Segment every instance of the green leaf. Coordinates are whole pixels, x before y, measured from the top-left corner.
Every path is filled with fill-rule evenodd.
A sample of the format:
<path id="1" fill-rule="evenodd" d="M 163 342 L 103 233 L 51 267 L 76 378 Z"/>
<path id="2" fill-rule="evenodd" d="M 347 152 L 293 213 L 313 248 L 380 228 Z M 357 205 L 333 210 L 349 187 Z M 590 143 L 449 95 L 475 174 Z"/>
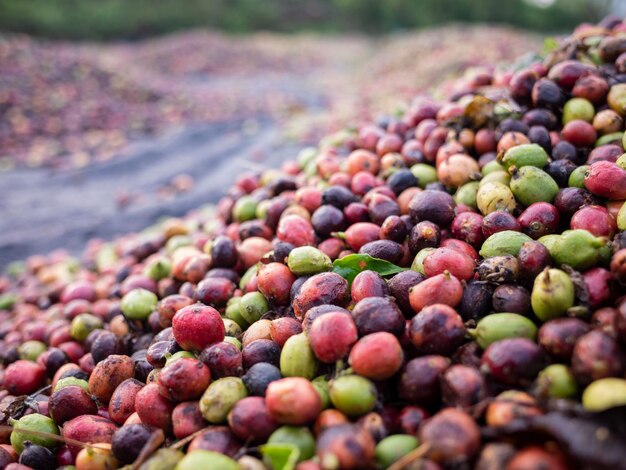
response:
<path id="1" fill-rule="evenodd" d="M 294 470 L 300 456 L 300 450 L 295 444 L 279 443 L 272 443 L 260 446 L 260 451 L 273 470 Z"/>
<path id="2" fill-rule="evenodd" d="M 6 293 L 1 295 L 0 296 L 0 310 L 6 310 L 11 309 L 14 305 L 14 304 L 18 302 L 18 296 L 12 293 Z"/>
<path id="3" fill-rule="evenodd" d="M 375 258 L 367 254 L 352 254 L 339 259 L 335 260 L 333 264 L 333 272 L 338 274 L 345 278 L 350 284 L 358 274 L 365 270 L 375 271 L 382 276 L 392 275 L 407 270 L 407 268 L 403 268 L 381 259 Z"/>

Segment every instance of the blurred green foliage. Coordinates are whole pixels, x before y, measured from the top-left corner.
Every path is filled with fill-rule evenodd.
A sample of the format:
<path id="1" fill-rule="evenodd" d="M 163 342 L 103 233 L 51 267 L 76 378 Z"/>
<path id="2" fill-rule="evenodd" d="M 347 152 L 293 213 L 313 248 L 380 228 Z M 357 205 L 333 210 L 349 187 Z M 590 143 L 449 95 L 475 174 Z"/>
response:
<path id="1" fill-rule="evenodd" d="M 195 27 L 208 27 L 238 33 L 260 30 L 289 31 L 309 30 L 322 31 L 364 31 L 370 33 L 380 33 L 452 22 L 487 22 L 502 23 L 533 30 L 557 32 L 567 30 L 584 21 L 597 21 L 609 11 L 611 0 L 556 0 L 543 7 L 538 6 L 539 1 L 523 0 L 0 0 L 0 31 L 12 31 L 57 38 L 91 39 L 137 38 Z"/>

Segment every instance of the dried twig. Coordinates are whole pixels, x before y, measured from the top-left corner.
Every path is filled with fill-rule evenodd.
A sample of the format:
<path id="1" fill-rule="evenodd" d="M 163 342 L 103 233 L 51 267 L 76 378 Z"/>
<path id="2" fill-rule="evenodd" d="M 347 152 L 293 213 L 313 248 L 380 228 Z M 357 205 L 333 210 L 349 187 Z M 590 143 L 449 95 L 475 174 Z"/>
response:
<path id="1" fill-rule="evenodd" d="M 157 448 L 161 446 L 165 439 L 165 435 L 161 429 L 157 429 L 156 431 L 152 433 L 150 437 L 143 447 L 140 453 L 131 466 L 132 470 L 137 470 L 150 456 Z"/>
<path id="2" fill-rule="evenodd" d="M 169 448 L 174 449 L 179 449 L 185 446 L 188 442 L 192 441 L 195 437 L 211 429 L 212 425 L 210 425 L 206 427 L 199 430 L 169 446 Z"/>
<path id="3" fill-rule="evenodd" d="M 428 444 L 422 444 L 415 449 L 404 456 L 389 467 L 388 466 L 388 470 L 403 470 L 407 466 L 416 461 L 426 456 L 426 455 L 430 450 L 431 446 Z"/>
<path id="4" fill-rule="evenodd" d="M 59 442 L 66 444 L 83 448 L 87 448 L 106 449 L 106 448 L 101 446 L 102 443 L 84 443 L 77 440 L 46 432 L 30 430 L 19 427 L 15 428 L 9 425 L 0 425 L 0 431 L 18 431 L 28 435 L 31 435 L 39 437 L 43 437 Z"/>

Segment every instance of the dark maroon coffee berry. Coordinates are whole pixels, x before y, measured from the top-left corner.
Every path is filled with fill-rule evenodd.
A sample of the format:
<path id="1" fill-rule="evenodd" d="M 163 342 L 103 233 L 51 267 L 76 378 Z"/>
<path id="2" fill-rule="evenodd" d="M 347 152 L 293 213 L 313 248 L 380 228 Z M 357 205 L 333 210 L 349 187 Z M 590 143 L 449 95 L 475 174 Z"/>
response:
<path id="1" fill-rule="evenodd" d="M 381 226 L 380 231 L 380 238 L 390 240 L 398 243 L 402 243 L 406 239 L 408 231 L 407 226 L 400 216 L 394 215 L 387 217 Z"/>
<path id="2" fill-rule="evenodd" d="M 448 406 L 455 407 L 469 407 L 483 400 L 487 395 L 486 385 L 483 377 L 477 369 L 463 365 L 452 365 L 441 375 L 440 384 L 443 402 Z"/>
<path id="3" fill-rule="evenodd" d="M 548 321 L 541 326 L 538 332 L 538 342 L 543 349 L 555 359 L 569 362 L 573 352 L 575 344 L 579 338 L 589 331 L 590 326 L 581 320 L 574 318 L 559 318 Z"/>
<path id="4" fill-rule="evenodd" d="M 136 460 L 146 443 L 150 438 L 152 431 L 149 426 L 142 424 L 131 424 L 120 427 L 113 435 L 111 445 L 113 453 L 118 460 L 123 463 L 128 464 L 132 463 Z"/>
<path id="5" fill-rule="evenodd" d="M 397 195 L 398 195 L 408 188 L 417 186 L 418 182 L 417 179 L 409 169 L 399 169 L 392 174 L 386 181 L 387 186 Z"/>
<path id="6" fill-rule="evenodd" d="M 407 363 L 401 373 L 398 389 L 400 398 L 408 402 L 420 405 L 428 405 L 440 402 L 440 393 L 439 376 L 450 364 L 450 360 L 442 356 L 432 355 L 427 355 L 413 359 Z"/>
<path id="7" fill-rule="evenodd" d="M 568 160 L 562 159 L 564 160 L 557 160 L 549 163 L 544 169 L 547 174 L 552 177 L 559 187 L 567 187 L 570 174 L 578 167 L 576 164 Z"/>
<path id="8" fill-rule="evenodd" d="M 426 419 L 430 417 L 429 413 L 423 408 L 416 406 L 407 406 L 402 409 L 398 418 L 398 425 L 402 433 L 408 434 L 416 436 L 420 426 Z"/>
<path id="9" fill-rule="evenodd" d="M 43 446 L 37 445 L 27 441 L 24 444 L 24 448 L 19 457 L 19 464 L 28 468 L 28 467 L 39 470 L 53 470 L 57 467 L 54 454 L 50 450 Z"/>
<path id="10" fill-rule="evenodd" d="M 441 227 L 445 227 L 449 225 L 455 216 L 454 211 L 456 204 L 451 196 L 445 192 L 427 189 L 415 195 L 409 204 L 410 215 L 414 223 L 422 221 L 429 221 Z"/>
<path id="11" fill-rule="evenodd" d="M 409 296 L 409 289 L 423 281 L 425 276 L 415 271 L 407 270 L 393 276 L 388 283 L 391 295 L 396 299 L 397 305 L 405 316 L 408 318 L 413 317 L 415 313 L 410 305 Z"/>
<path id="12" fill-rule="evenodd" d="M 280 355 L 281 349 L 279 345 L 273 341 L 268 339 L 257 339 L 246 345 L 242 351 L 242 361 L 244 370 L 248 370 L 255 364 L 263 362 L 278 366 L 280 361 Z"/>
<path id="13" fill-rule="evenodd" d="M 424 248 L 433 248 L 438 247 L 441 240 L 441 230 L 437 225 L 429 221 L 416 222 L 409 235 L 408 242 L 411 252 L 415 254 Z"/>
<path id="14" fill-rule="evenodd" d="M 465 329 L 462 318 L 453 308 L 443 304 L 436 304 L 424 308 L 411 320 L 409 331 L 411 342 L 419 354 L 436 354 L 449 355 L 462 344 L 465 334 Z"/>
<path id="15" fill-rule="evenodd" d="M 537 275 L 547 267 L 552 265 L 552 259 L 550 253 L 544 245 L 536 241 L 530 241 L 522 244 L 518 255 L 519 275 L 519 279 L 527 285 L 532 285 Z"/>
<path id="16" fill-rule="evenodd" d="M 360 336 L 364 336 L 373 333 L 384 331 L 391 333 L 398 337 L 402 336 L 405 328 L 405 319 L 397 305 L 391 298 L 374 297 L 370 297 L 364 299 L 357 303 L 351 313 L 357 327 Z"/>
<path id="17" fill-rule="evenodd" d="M 554 110 L 559 108 L 564 103 L 564 95 L 560 87 L 553 81 L 546 78 L 540 78 L 534 85 L 531 93 L 533 104 L 537 107 L 542 107 Z"/>
<path id="18" fill-rule="evenodd" d="M 559 213 L 555 206 L 546 202 L 537 202 L 527 207 L 520 215 L 517 220 L 520 225 L 522 232 L 528 235 L 535 240 L 543 236 L 556 233 L 559 225 Z"/>
<path id="19" fill-rule="evenodd" d="M 329 204 L 339 209 L 344 209 L 347 205 L 351 203 L 356 202 L 356 198 L 352 192 L 348 189 L 342 186 L 332 186 L 325 190 L 322 195 L 322 204 Z"/>
<path id="20" fill-rule="evenodd" d="M 572 187 L 568 187 L 566 188 L 560 189 L 556 196 L 555 195 L 554 205 L 560 214 L 566 217 L 570 217 L 582 207 L 588 205 L 593 205 L 599 203 L 598 199 L 585 189 Z"/>
<path id="21" fill-rule="evenodd" d="M 495 233 L 503 231 L 520 231 L 521 229 L 520 225 L 513 215 L 507 212 L 501 211 L 494 211 L 483 217 L 482 228 L 483 234 L 486 239 Z"/>
<path id="22" fill-rule="evenodd" d="M 217 268 L 217 267 L 228 268 L 234 267 L 238 259 L 238 253 L 234 243 L 231 239 L 226 236 L 220 235 L 215 238 L 211 243 L 211 249 L 210 253 L 211 257 L 211 263 L 212 267 Z"/>
<path id="23" fill-rule="evenodd" d="M 404 255 L 404 250 L 402 245 L 396 242 L 389 240 L 377 240 L 364 244 L 359 250 L 359 254 L 368 254 L 372 257 L 382 259 L 394 264 L 398 264 Z"/>
<path id="24" fill-rule="evenodd" d="M 491 283 L 486 281 L 469 280 L 466 284 L 461 301 L 457 307 L 457 311 L 465 321 L 473 319 L 481 318 L 489 313 L 492 309 L 492 298 L 495 286 Z"/>
<path id="25" fill-rule="evenodd" d="M 531 126 L 527 135 L 531 143 L 535 143 L 539 145 L 549 154 L 551 153 L 552 149 L 552 143 L 548 129 L 546 127 L 539 125 Z"/>
<path id="26" fill-rule="evenodd" d="M 243 361 L 241 351 L 233 344 L 229 342 L 221 342 L 212 345 L 202 351 L 199 358 L 202 362 L 208 366 L 211 372 L 211 378 L 214 380 L 224 377 L 231 376 L 239 377 L 243 372 Z"/>
<path id="27" fill-rule="evenodd" d="M 272 382 L 282 378 L 280 371 L 276 366 L 268 363 L 261 362 L 255 364 L 251 367 L 248 370 L 242 377 L 244 383 L 251 395 L 258 396 L 264 396 L 268 385 Z"/>
<path id="28" fill-rule="evenodd" d="M 626 365 L 624 354 L 615 340 L 605 333 L 599 330 L 593 330 L 578 338 L 574 347 L 572 355 L 572 371 L 580 384 L 586 385 L 596 380 L 607 377 L 619 377 L 623 375 Z"/>
<path id="29" fill-rule="evenodd" d="M 122 338 L 110 332 L 105 331 L 96 338 L 91 347 L 90 351 L 92 355 L 94 363 L 96 364 L 113 354 L 122 355 L 127 353 L 127 348 Z"/>
<path id="30" fill-rule="evenodd" d="M 195 291 L 195 299 L 200 302 L 206 305 L 210 305 L 217 308 L 221 308 L 225 306 L 228 300 L 233 297 L 234 291 L 236 286 L 230 279 L 215 277 L 209 277 L 211 278 L 206 278 L 199 282 Z"/>
<path id="31" fill-rule="evenodd" d="M 482 358 L 482 368 L 487 373 L 496 381 L 506 385 L 528 385 L 545 365 L 545 357 L 539 346 L 535 343 L 525 338 L 512 338 L 494 342 L 484 352 Z"/>
<path id="32" fill-rule="evenodd" d="M 522 315 L 527 315 L 531 312 L 530 292 L 522 286 L 510 284 L 504 284 L 497 287 L 494 291 L 492 298 L 492 304 L 495 312 L 501 312 L 516 313 Z"/>
<path id="33" fill-rule="evenodd" d="M 345 218 L 342 210 L 332 205 L 322 205 L 312 214 L 311 223 L 317 235 L 324 238 L 328 237 L 333 232 L 341 231 L 345 225 Z"/>

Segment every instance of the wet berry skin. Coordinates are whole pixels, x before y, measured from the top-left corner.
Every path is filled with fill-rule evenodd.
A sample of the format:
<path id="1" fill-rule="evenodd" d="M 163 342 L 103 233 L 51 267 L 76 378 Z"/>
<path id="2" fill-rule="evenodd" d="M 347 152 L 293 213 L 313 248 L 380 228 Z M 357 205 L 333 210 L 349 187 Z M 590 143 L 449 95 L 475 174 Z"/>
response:
<path id="1" fill-rule="evenodd" d="M 512 338 L 498 341 L 490 345 L 483 354 L 482 359 L 482 369 L 498 382 L 511 386 L 528 384 L 534 379 L 540 370 L 544 367 L 546 359 L 542 350 L 536 343 L 524 338 Z"/>

